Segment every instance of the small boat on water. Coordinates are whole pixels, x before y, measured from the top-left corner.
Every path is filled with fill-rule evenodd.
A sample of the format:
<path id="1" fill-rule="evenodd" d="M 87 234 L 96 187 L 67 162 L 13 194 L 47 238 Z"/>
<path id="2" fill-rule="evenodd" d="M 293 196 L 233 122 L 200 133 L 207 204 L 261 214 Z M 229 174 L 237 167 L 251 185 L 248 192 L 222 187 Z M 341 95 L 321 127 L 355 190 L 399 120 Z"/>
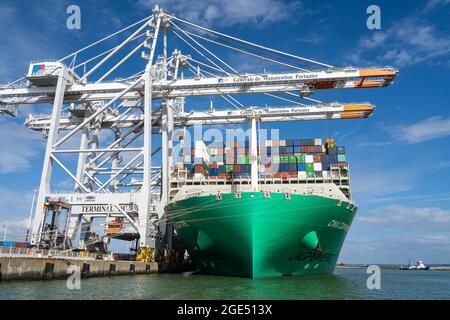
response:
<path id="1" fill-rule="evenodd" d="M 431 269 L 422 262 L 424 261 L 418 261 L 414 264 L 410 261 L 407 267 L 403 266 L 402 266 L 398 269 L 403 270 L 428 270 Z"/>

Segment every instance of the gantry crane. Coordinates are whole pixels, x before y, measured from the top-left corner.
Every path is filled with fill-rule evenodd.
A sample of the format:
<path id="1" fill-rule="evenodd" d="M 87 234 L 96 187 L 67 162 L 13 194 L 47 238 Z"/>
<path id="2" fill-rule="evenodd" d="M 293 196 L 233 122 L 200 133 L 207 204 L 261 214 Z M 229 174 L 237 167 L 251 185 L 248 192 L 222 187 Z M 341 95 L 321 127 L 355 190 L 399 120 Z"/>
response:
<path id="1" fill-rule="evenodd" d="M 386 87 L 392 84 L 398 72 L 392 68 L 361 69 L 336 67 L 273 49 L 221 33 L 166 13 L 156 5 L 151 16 L 81 49 L 58 61 L 31 64 L 26 77 L 0 88 L 0 114 L 16 115 L 19 105 L 53 103 L 51 116 L 28 117 L 26 124 L 30 129 L 43 132 L 47 141 L 38 199 L 32 233 L 32 245 L 41 245 L 45 223 L 52 203 L 56 203 L 70 212 L 67 237 L 73 240 L 81 223 L 88 231 L 94 219 L 101 216 L 109 219 L 124 218 L 139 239 L 141 248 L 162 248 L 171 246 L 172 225 L 164 223 L 164 208 L 170 200 L 170 177 L 173 160 L 175 127 L 184 130 L 189 126 L 204 125 L 249 123 L 251 127 L 251 182 L 253 190 L 258 190 L 257 122 L 270 122 L 366 118 L 371 115 L 375 107 L 367 103 L 325 103 L 311 98 L 318 90 L 372 88 Z M 214 53 L 205 44 L 251 56 L 289 71 L 250 73 L 241 73 Z M 220 96 L 234 109 L 185 110 L 185 101 L 188 97 Z M 260 94 L 290 102 L 290 107 L 246 107 L 234 96 Z M 72 192 L 57 193 L 52 184 L 52 173 L 56 165 L 75 183 Z M 144 69 L 130 75 L 114 78 L 139 52 L 144 62 Z M 88 55 L 92 49 L 107 44 L 109 40 L 132 31 L 124 41 L 100 53 Z M 168 56 L 168 35 L 174 35 L 178 45 L 184 45 L 190 54 L 176 50 Z M 152 148 L 153 134 L 161 134 L 161 147 Z M 102 145 L 105 128 L 114 134 L 106 137 L 107 146 Z M 160 166 L 152 166 L 158 153 L 162 153 Z M 81 64 L 77 61 L 83 54 L 88 56 Z M 130 51 L 119 57 L 126 50 Z"/>

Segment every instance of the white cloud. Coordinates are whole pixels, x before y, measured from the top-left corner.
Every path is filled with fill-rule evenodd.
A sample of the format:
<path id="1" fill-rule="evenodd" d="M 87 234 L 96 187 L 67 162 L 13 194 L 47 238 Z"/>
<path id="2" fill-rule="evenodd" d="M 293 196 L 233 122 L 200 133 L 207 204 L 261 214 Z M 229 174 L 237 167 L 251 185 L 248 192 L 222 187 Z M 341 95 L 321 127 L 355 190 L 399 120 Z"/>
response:
<path id="1" fill-rule="evenodd" d="M 44 59 L 55 58 L 53 53 L 58 46 L 51 46 L 49 42 L 49 29 L 55 29 L 57 24 L 53 20 L 56 15 L 54 11 L 55 6 L 50 5 L 46 6 L 40 4 L 37 6 L 30 4 L 29 11 L 38 16 L 37 11 L 41 12 L 39 28 L 31 29 L 27 28 L 20 17 L 21 11 L 16 8 L 6 4 L 0 4 L 0 20 L 4 26 L 9 26 L 6 28 L 0 28 L 0 60 L 2 63 L 0 70 L 0 83 L 5 84 L 22 77 L 27 71 L 29 62 Z"/>
<path id="2" fill-rule="evenodd" d="M 11 173 L 27 171 L 31 168 L 31 162 L 39 156 L 41 150 L 43 150 L 44 142 L 41 135 L 28 129 L 22 124 L 21 124 L 0 119 L 0 151 L 0 173 Z"/>
<path id="3" fill-rule="evenodd" d="M 422 259 L 427 264 L 448 264 L 448 258 L 450 255 L 450 237 L 446 234 L 436 234 L 423 236 L 418 235 L 404 236 L 384 236 L 373 239 L 365 239 L 360 236 L 356 237 L 350 236 L 344 244 L 339 260 L 346 263 L 381 264 L 390 264 L 403 265 L 407 264 L 409 260 L 417 261 Z"/>
<path id="4" fill-rule="evenodd" d="M 392 141 L 384 142 L 379 142 L 369 141 L 365 141 L 367 142 L 362 142 L 357 144 L 357 147 L 367 148 L 368 147 L 381 147 L 391 145 L 394 143 Z"/>
<path id="5" fill-rule="evenodd" d="M 392 127 L 386 128 L 396 139 L 412 144 L 418 143 L 426 141 L 445 137 L 450 135 L 450 117 L 446 118 L 439 116 L 434 116 L 420 122 L 408 125 L 400 125 Z"/>
<path id="6" fill-rule="evenodd" d="M 285 2 L 277 0 L 230 0 L 226 1 L 216 0 L 207 1 L 197 0 L 187 1 L 165 0 L 161 0 L 157 2 L 166 12 L 173 13 L 186 20 L 199 23 L 205 23 L 209 25 L 230 26 L 237 24 L 252 24 L 261 25 L 275 22 L 288 20 L 297 10 L 301 8 L 301 2 L 297 1 Z M 139 0 L 139 4 L 148 8 L 154 7 L 155 1 L 151 0 Z"/>
<path id="7" fill-rule="evenodd" d="M 444 5 L 450 4 L 450 0 L 429 0 L 423 11 L 425 13 L 435 9 L 439 7 L 446 6 Z"/>
<path id="8" fill-rule="evenodd" d="M 376 208 L 371 210 L 358 212 L 342 251 L 339 261 L 350 263 L 383 263 L 404 264 L 410 259 L 423 260 L 427 263 L 447 263 L 450 255 L 450 236 L 448 232 L 450 225 L 450 210 L 443 209 L 438 207 L 414 207 L 395 205 Z"/>
<path id="9" fill-rule="evenodd" d="M 13 241 L 24 241 L 26 236 L 26 234 L 28 227 L 29 221 L 28 217 L 23 219 L 13 220 L 2 221 L 0 230 L 2 238 L 0 239 L 3 239 L 4 233 L 6 230 L 6 240 Z"/>
<path id="10" fill-rule="evenodd" d="M 0 224 L 8 223 L 7 232 L 8 237 L 15 235 L 24 237 L 28 226 L 30 209 L 33 195 L 33 191 L 13 190 L 0 187 Z M 23 240 L 19 238 L 14 240 L 21 241 Z M 4 229 L 2 229 L 1 233 L 2 237 Z"/>
<path id="11" fill-rule="evenodd" d="M 412 228 L 423 230 L 430 230 L 435 231 L 439 228 L 448 230 L 450 227 L 450 210 L 446 210 L 434 207 L 410 207 L 398 205 L 392 205 L 357 214 L 358 215 L 355 221 L 359 225 L 369 226 L 371 228 L 396 228 L 400 227 L 409 229 Z"/>
<path id="12" fill-rule="evenodd" d="M 387 202 L 403 200 L 421 200 L 422 203 L 427 202 L 444 201 L 450 197 L 450 192 L 446 192 L 448 193 L 429 194 L 401 195 L 395 196 L 383 197 L 371 199 L 371 202 Z"/>
<path id="13" fill-rule="evenodd" d="M 355 198 L 361 201 L 364 199 L 373 199 L 373 198 L 395 193 L 410 191 L 414 186 L 414 177 L 412 177 L 409 170 L 398 170 L 398 168 L 387 169 L 379 170 L 379 167 L 375 170 L 360 168 L 352 171 L 352 190 Z M 395 183 L 391 182 L 395 181 Z"/>
<path id="14" fill-rule="evenodd" d="M 303 37 L 299 37 L 295 39 L 295 41 L 305 43 L 309 45 L 316 45 L 323 41 L 324 37 L 325 36 L 315 33 L 311 34 L 307 35 L 309 36 Z"/>
<path id="15" fill-rule="evenodd" d="M 353 54 L 348 58 L 352 63 L 365 64 L 376 62 L 381 65 L 386 64 L 391 64 L 397 66 L 407 66 L 425 62 L 432 63 L 446 63 L 439 60 L 440 58 L 448 62 L 448 56 L 450 52 L 450 36 L 445 32 L 440 30 L 435 26 L 419 15 L 415 15 L 400 20 L 385 30 L 379 31 L 359 40 L 359 45 Z"/>

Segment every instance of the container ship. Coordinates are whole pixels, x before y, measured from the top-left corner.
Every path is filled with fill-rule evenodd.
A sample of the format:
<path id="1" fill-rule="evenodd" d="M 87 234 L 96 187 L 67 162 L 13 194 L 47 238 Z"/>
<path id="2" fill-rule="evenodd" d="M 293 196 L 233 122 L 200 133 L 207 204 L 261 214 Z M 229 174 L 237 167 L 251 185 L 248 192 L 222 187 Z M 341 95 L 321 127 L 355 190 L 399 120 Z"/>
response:
<path id="1" fill-rule="evenodd" d="M 165 210 L 178 235 L 183 241 L 194 263 L 201 272 L 212 274 L 251 277 L 291 276 L 321 274 L 328 274 L 333 272 L 343 243 L 357 211 L 351 196 L 349 169 L 345 147 L 336 145 L 334 139 L 301 139 L 297 140 L 269 140 L 258 143 L 256 158 L 248 141 L 234 141 L 228 145 L 221 142 L 206 143 L 197 140 L 183 160 L 177 164 L 171 178 L 171 201 Z M 252 173 L 256 168 L 257 174 Z"/>

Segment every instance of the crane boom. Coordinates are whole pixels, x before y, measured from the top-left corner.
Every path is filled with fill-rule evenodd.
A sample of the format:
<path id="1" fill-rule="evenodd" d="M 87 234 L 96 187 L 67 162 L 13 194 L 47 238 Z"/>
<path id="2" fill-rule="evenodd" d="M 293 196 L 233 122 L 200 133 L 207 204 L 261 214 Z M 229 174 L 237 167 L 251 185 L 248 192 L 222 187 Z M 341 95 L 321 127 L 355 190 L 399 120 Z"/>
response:
<path id="1" fill-rule="evenodd" d="M 238 124 L 247 123 L 254 118 L 261 122 L 275 122 L 298 121 L 350 119 L 355 119 L 366 118 L 372 115 L 376 107 L 369 104 L 349 104 L 345 105 L 337 103 L 326 105 L 317 105 L 309 107 L 252 107 L 241 110 L 230 109 L 226 110 L 202 111 L 185 112 L 174 115 L 174 125 L 180 127 L 185 127 L 199 125 Z M 143 115 L 135 115 L 119 116 L 111 114 L 104 117 L 102 124 L 102 128 L 107 129 L 115 128 L 113 129 L 132 128 L 143 121 Z M 45 131 L 49 129 L 51 122 L 51 117 L 34 117 L 30 115 L 25 124 L 30 129 L 37 131 Z M 83 117 L 71 116 L 61 118 L 59 125 L 60 130 L 72 130 L 84 121 Z M 161 126 L 161 113 L 153 113 L 153 120 L 155 133 L 160 132 Z"/>
<path id="2" fill-rule="evenodd" d="M 230 94 L 246 94 L 284 92 L 291 91 L 300 92 L 300 96 L 310 96 L 315 90 L 384 87 L 390 85 L 397 75 L 397 70 L 390 68 L 384 69 L 355 69 L 329 70 L 313 72 L 282 73 L 276 74 L 249 74 L 225 77 L 212 77 L 188 79 L 159 80 L 154 82 L 152 95 L 153 99 L 169 99 L 178 97 L 207 96 Z M 56 85 L 49 85 L 54 77 L 53 72 L 41 76 L 29 75 L 28 79 L 33 86 L 0 89 L 0 103 L 6 105 L 48 103 L 53 101 L 56 90 Z M 121 81 L 81 84 L 78 76 L 74 75 L 71 80 L 71 85 L 65 90 L 64 103 L 81 103 L 85 102 L 112 99 L 132 84 L 128 81 Z M 123 96 L 124 99 L 137 99 L 142 97 L 144 88 L 142 82 L 131 89 L 128 93 Z M 58 67 L 51 64 L 51 71 Z"/>

